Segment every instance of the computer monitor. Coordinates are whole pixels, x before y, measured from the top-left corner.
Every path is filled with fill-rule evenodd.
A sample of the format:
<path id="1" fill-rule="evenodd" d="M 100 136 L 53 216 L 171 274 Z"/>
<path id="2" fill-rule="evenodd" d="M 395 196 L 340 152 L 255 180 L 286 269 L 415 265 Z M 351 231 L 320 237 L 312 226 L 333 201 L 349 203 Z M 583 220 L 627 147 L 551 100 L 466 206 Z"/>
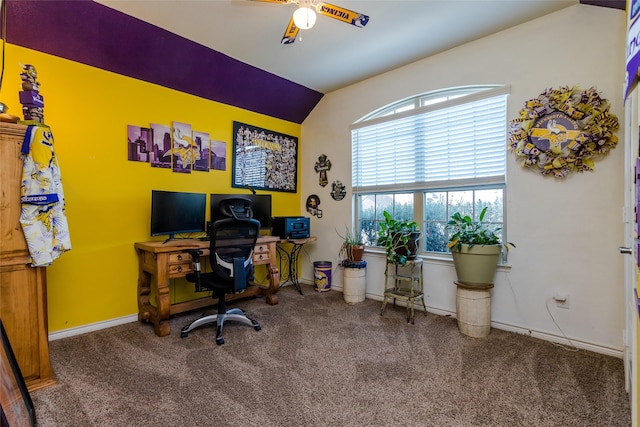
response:
<path id="1" fill-rule="evenodd" d="M 172 191 L 152 190 L 151 205 L 151 236 L 168 235 L 168 240 L 174 240 L 176 234 L 196 232 L 204 232 L 206 220 L 206 194 L 202 193 L 174 192 Z"/>
<path id="2" fill-rule="evenodd" d="M 272 199 L 271 194 L 255 194 L 251 195 L 229 194 L 210 194 L 211 216 L 211 221 L 213 222 L 217 220 L 225 218 L 225 217 L 220 210 L 220 202 L 225 199 L 230 198 L 240 198 L 251 202 L 253 213 L 253 218 L 257 220 L 261 223 L 261 229 L 266 230 L 270 230 L 272 227 Z"/>

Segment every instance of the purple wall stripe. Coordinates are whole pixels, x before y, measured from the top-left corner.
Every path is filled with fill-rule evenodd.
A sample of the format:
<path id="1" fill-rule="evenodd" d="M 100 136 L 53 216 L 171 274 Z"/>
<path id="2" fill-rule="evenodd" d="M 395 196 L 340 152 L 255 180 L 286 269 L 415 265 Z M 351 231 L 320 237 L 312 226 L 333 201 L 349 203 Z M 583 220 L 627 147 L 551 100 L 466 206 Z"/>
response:
<path id="1" fill-rule="evenodd" d="M 580 0 L 580 4 L 584 4 L 596 6 L 607 7 L 623 10 L 627 9 L 626 8 L 626 0 Z"/>
<path id="2" fill-rule="evenodd" d="M 321 99 L 323 94 L 242 62 L 162 29 L 89 0 L 43 0 L 37 1 L 7 0 L 7 42 L 173 89 L 244 109 L 300 124 L 308 115 Z"/>

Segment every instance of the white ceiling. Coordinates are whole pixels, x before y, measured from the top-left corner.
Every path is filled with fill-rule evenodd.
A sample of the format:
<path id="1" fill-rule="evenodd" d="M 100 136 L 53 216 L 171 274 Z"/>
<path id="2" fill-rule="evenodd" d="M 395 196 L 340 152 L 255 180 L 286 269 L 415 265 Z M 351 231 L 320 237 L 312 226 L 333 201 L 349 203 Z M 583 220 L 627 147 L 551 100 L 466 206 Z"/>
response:
<path id="1" fill-rule="evenodd" d="M 395 0 L 332 0 L 332 4 L 370 16 L 370 20 L 366 27 L 360 28 L 320 15 L 313 29 L 300 32 L 294 44 L 286 45 L 279 44 L 296 6 L 246 0 L 96 0 L 102 4 L 196 42 L 243 62 L 320 92 L 326 93 L 481 37 L 491 34 L 572 5 L 578 4 L 580 0 Z M 530 40 L 531 46 L 535 46 L 535 40 Z"/>

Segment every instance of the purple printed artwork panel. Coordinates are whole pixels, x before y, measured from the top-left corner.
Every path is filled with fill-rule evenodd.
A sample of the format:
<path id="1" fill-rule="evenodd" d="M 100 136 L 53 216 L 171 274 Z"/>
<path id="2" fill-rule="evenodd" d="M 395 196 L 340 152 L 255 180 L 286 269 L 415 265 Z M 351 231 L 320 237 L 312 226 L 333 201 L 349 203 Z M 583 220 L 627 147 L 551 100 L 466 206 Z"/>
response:
<path id="1" fill-rule="evenodd" d="M 210 159 L 210 169 L 215 170 L 226 170 L 226 143 L 222 141 L 210 141 L 211 148 Z"/>
<path id="2" fill-rule="evenodd" d="M 150 158 L 150 151 L 151 129 L 132 125 L 128 125 L 128 160 L 130 161 L 149 162 Z"/>
<path id="3" fill-rule="evenodd" d="M 171 168 L 172 166 L 171 162 L 172 158 L 170 154 L 166 154 L 172 149 L 171 130 L 169 126 L 158 124 L 151 124 L 152 135 L 151 158 L 151 166 L 161 168 Z"/>
<path id="4" fill-rule="evenodd" d="M 172 131 L 172 139 L 173 143 L 171 152 L 173 157 L 173 171 L 180 173 L 191 173 L 194 155 L 191 125 L 189 124 L 178 122 L 173 122 Z"/>
<path id="5" fill-rule="evenodd" d="M 193 131 L 193 140 L 195 155 L 193 166 L 193 171 L 209 171 L 210 141 L 210 137 L 208 133 Z"/>

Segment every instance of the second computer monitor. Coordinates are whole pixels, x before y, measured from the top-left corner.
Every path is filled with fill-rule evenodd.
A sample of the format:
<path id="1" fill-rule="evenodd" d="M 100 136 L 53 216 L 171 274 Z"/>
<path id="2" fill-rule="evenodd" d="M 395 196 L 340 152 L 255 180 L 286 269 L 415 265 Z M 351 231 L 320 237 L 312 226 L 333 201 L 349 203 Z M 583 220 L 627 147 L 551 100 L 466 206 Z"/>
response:
<path id="1" fill-rule="evenodd" d="M 211 221 L 214 221 L 225 218 L 225 217 L 220 210 L 220 202 L 225 199 L 230 198 L 240 198 L 251 202 L 253 213 L 253 218 L 259 221 L 262 229 L 272 229 L 272 199 L 271 194 L 239 195 L 240 194 L 210 194 L 211 217 Z"/>

